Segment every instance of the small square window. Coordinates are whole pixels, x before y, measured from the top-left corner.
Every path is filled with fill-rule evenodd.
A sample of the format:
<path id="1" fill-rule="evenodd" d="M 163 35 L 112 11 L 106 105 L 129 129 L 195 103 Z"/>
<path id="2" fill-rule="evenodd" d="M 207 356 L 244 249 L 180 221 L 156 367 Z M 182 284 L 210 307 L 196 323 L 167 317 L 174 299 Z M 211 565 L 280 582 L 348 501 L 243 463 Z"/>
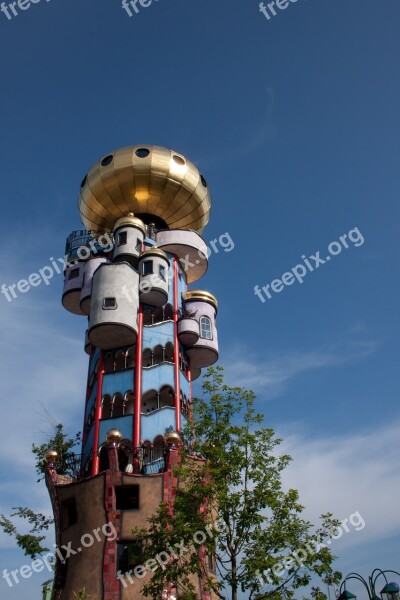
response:
<path id="1" fill-rule="evenodd" d="M 111 297 L 108 297 L 103 299 L 103 309 L 107 309 L 110 310 L 115 309 L 117 308 L 117 304 L 116 299 Z"/>
<path id="2" fill-rule="evenodd" d="M 126 231 L 118 234 L 118 246 L 125 245 L 127 242 L 127 233 Z"/>
<path id="3" fill-rule="evenodd" d="M 142 272 L 143 276 L 148 275 L 153 273 L 153 262 L 152 260 L 148 260 L 143 262 Z"/>
<path id="4" fill-rule="evenodd" d="M 80 271 L 79 267 L 71 270 L 69 276 L 69 280 L 79 277 Z"/>
<path id="5" fill-rule="evenodd" d="M 141 566 L 143 563 L 143 551 L 142 540 L 137 540 L 121 541 L 117 543 L 117 570 L 123 573 L 132 572 L 137 566 Z"/>
<path id="6" fill-rule="evenodd" d="M 116 510 L 135 510 L 139 509 L 139 485 L 131 485 L 129 486 L 120 486 L 115 488 L 116 498 Z"/>
<path id="7" fill-rule="evenodd" d="M 159 275 L 162 280 L 166 281 L 165 272 L 165 266 L 161 265 L 159 265 Z"/>

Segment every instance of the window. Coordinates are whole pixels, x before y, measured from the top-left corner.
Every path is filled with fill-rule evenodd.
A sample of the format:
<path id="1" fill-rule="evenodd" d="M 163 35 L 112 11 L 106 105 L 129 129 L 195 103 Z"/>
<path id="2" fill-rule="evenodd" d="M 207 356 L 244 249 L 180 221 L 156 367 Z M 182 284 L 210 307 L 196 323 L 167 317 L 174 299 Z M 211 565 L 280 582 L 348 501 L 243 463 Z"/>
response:
<path id="1" fill-rule="evenodd" d="M 107 309 L 109 310 L 116 309 L 117 307 L 116 299 L 111 297 L 108 297 L 103 299 L 103 309 Z"/>
<path id="2" fill-rule="evenodd" d="M 69 276 L 69 280 L 79 277 L 80 271 L 79 267 L 71 270 Z"/>
<path id="3" fill-rule="evenodd" d="M 138 148 L 135 153 L 137 157 L 143 158 L 147 157 L 150 153 L 150 151 L 146 148 Z"/>
<path id="4" fill-rule="evenodd" d="M 142 241 L 138 238 L 137 237 L 136 248 L 136 252 L 139 253 L 141 252 L 142 246 Z"/>
<path id="5" fill-rule="evenodd" d="M 71 526 L 77 522 L 77 515 L 76 502 L 75 498 L 69 498 L 71 499 L 64 500 L 61 505 L 61 526 L 63 530 L 64 530 Z"/>
<path id="6" fill-rule="evenodd" d="M 172 158 L 174 161 L 174 162 L 180 166 L 184 166 L 186 164 L 184 159 L 181 157 L 177 155 L 173 155 Z"/>
<path id="7" fill-rule="evenodd" d="M 129 540 L 117 542 L 117 569 L 123 573 L 126 573 L 134 570 L 134 568 L 143 564 L 142 555 L 143 557 L 142 542 L 139 540 Z"/>
<path id="8" fill-rule="evenodd" d="M 108 419 L 112 417 L 113 407 L 111 397 L 109 394 L 107 394 L 103 396 L 102 401 L 102 414 L 101 418 L 104 419 Z"/>
<path id="9" fill-rule="evenodd" d="M 124 245 L 127 243 L 127 233 L 126 231 L 118 234 L 118 241 L 117 245 L 119 246 Z"/>
<path id="10" fill-rule="evenodd" d="M 113 155 L 108 155 L 101 160 L 101 164 L 102 166 L 106 166 L 110 164 L 111 163 L 113 159 Z"/>
<path id="11" fill-rule="evenodd" d="M 153 273 L 153 262 L 152 260 L 148 260 L 143 262 L 143 266 L 142 271 L 143 276 L 148 275 Z"/>
<path id="12" fill-rule="evenodd" d="M 166 281 L 165 272 L 165 266 L 161 265 L 159 265 L 159 275 L 162 280 Z"/>
<path id="13" fill-rule="evenodd" d="M 115 488 L 116 498 L 116 510 L 130 510 L 139 509 L 139 485 L 131 485 L 129 486 L 119 486 Z"/>
<path id="14" fill-rule="evenodd" d="M 210 318 L 206 316 L 202 316 L 200 319 L 200 337 L 204 339 L 212 340 L 212 331 L 211 322 Z"/>

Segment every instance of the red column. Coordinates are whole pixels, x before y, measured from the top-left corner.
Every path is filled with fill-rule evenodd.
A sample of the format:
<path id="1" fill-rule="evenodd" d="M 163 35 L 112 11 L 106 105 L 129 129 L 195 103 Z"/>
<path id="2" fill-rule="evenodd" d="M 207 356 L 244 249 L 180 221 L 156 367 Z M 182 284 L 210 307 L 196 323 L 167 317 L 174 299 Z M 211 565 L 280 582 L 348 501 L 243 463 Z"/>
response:
<path id="1" fill-rule="evenodd" d="M 102 396 L 102 388 L 104 372 L 104 357 L 103 350 L 100 350 L 99 363 L 98 362 L 97 392 L 96 399 L 95 416 L 94 431 L 93 448 L 92 450 L 93 454 L 91 475 L 94 476 L 98 474 L 99 470 L 99 458 L 98 454 L 100 422 L 102 414 L 102 408 L 101 404 Z"/>
<path id="2" fill-rule="evenodd" d="M 181 418 L 180 395 L 180 362 L 179 351 L 178 328 L 178 321 L 179 315 L 178 310 L 179 306 L 178 289 L 178 268 L 177 259 L 174 255 L 173 261 L 174 261 L 173 275 L 174 295 L 173 317 L 174 321 L 174 371 L 175 393 L 176 430 L 177 432 L 181 432 Z"/>
<path id="3" fill-rule="evenodd" d="M 90 372 L 91 365 L 94 353 L 94 349 L 92 345 L 91 347 L 90 358 L 89 357 L 87 376 L 86 398 L 85 399 L 85 408 L 83 417 L 82 438 L 82 450 L 87 438 L 87 431 L 85 434 L 85 427 L 87 420 L 86 411 L 87 413 L 87 404 L 89 400 L 91 391 L 89 386 Z"/>
<path id="4" fill-rule="evenodd" d="M 135 385 L 134 410 L 133 444 L 132 448 L 134 452 L 140 443 L 141 425 L 141 406 L 142 384 L 142 355 L 143 333 L 143 305 L 140 305 L 138 313 L 138 335 L 136 345 L 135 374 L 134 386 Z"/>

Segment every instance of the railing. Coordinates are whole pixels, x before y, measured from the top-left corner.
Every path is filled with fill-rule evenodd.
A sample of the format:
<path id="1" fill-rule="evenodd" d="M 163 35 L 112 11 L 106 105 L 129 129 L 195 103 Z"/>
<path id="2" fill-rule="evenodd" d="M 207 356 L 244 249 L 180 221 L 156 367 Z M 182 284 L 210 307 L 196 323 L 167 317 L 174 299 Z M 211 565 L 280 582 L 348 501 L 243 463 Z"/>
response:
<path id="1" fill-rule="evenodd" d="M 64 476 L 74 478 L 79 478 L 81 469 L 81 462 L 82 454 L 71 454 L 65 457 L 60 456 L 57 462 L 57 473 Z"/>
<path id="2" fill-rule="evenodd" d="M 139 466 L 143 474 L 156 474 L 164 472 L 166 468 L 167 450 L 163 448 L 152 448 L 147 446 L 143 446 L 138 449 L 137 457 L 139 462 Z"/>
<path id="3" fill-rule="evenodd" d="M 69 235 L 66 241 L 65 253 L 69 262 L 74 261 L 81 257 L 78 253 L 79 249 L 86 248 L 93 254 L 98 254 L 105 250 L 105 246 L 98 242 L 93 232 L 89 230 L 76 230 Z M 109 237 L 110 242 L 111 244 L 111 237 Z M 111 250 L 109 246 L 107 250 Z"/>

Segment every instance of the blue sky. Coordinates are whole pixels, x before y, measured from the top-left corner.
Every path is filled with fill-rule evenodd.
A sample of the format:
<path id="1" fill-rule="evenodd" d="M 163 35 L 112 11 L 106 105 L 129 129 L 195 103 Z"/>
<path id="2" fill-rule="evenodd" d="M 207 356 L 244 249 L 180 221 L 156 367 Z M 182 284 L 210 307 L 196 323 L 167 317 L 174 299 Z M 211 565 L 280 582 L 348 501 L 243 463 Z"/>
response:
<path id="1" fill-rule="evenodd" d="M 215 293 L 219 301 L 220 365 L 225 366 L 228 383 L 254 388 L 267 423 L 278 431 L 295 460 L 284 481 L 299 489 L 310 519 L 329 509 L 342 519 L 359 510 L 367 524 L 362 531 L 349 533 L 331 547 L 339 554 L 338 569 L 368 573 L 376 566 L 400 571 L 398 552 L 400 527 L 399 498 L 399 274 L 399 79 L 398 0 L 299 0 L 267 20 L 258 10 L 258 0 L 156 0 L 130 19 L 117 0 L 42 0 L 10 20 L 0 12 L 1 80 L 0 111 L 2 236 L 0 282 L 9 285 L 50 263 L 49 258 L 63 256 L 65 237 L 80 226 L 76 205 L 80 182 L 93 162 L 116 147 L 143 143 L 164 145 L 183 153 L 199 166 L 209 182 L 213 202 L 211 220 L 203 236 L 207 243 L 228 231 L 235 244 L 233 251 L 213 253 L 202 287 Z M 43 441 L 49 426 L 43 414 L 46 409 L 73 432 L 81 427 L 87 363 L 83 348 L 84 322 L 61 309 L 62 277 L 58 276 L 9 303 L 0 295 L 3 432 L 0 443 L 1 492 L 0 511 L 8 512 L 11 505 L 28 504 L 49 511 L 45 486 L 35 485 L 31 441 Z M 324 258 L 329 244 L 357 227 L 365 241 L 360 247 L 352 245 L 304 278 L 262 303 L 253 288 L 269 284 L 319 250 Z M 0 580 L 1 596 L 13 600 L 40 597 L 40 574 L 10 589 Z M 8 538 L 0 537 L 0 570 L 20 567 L 25 561 Z"/>

